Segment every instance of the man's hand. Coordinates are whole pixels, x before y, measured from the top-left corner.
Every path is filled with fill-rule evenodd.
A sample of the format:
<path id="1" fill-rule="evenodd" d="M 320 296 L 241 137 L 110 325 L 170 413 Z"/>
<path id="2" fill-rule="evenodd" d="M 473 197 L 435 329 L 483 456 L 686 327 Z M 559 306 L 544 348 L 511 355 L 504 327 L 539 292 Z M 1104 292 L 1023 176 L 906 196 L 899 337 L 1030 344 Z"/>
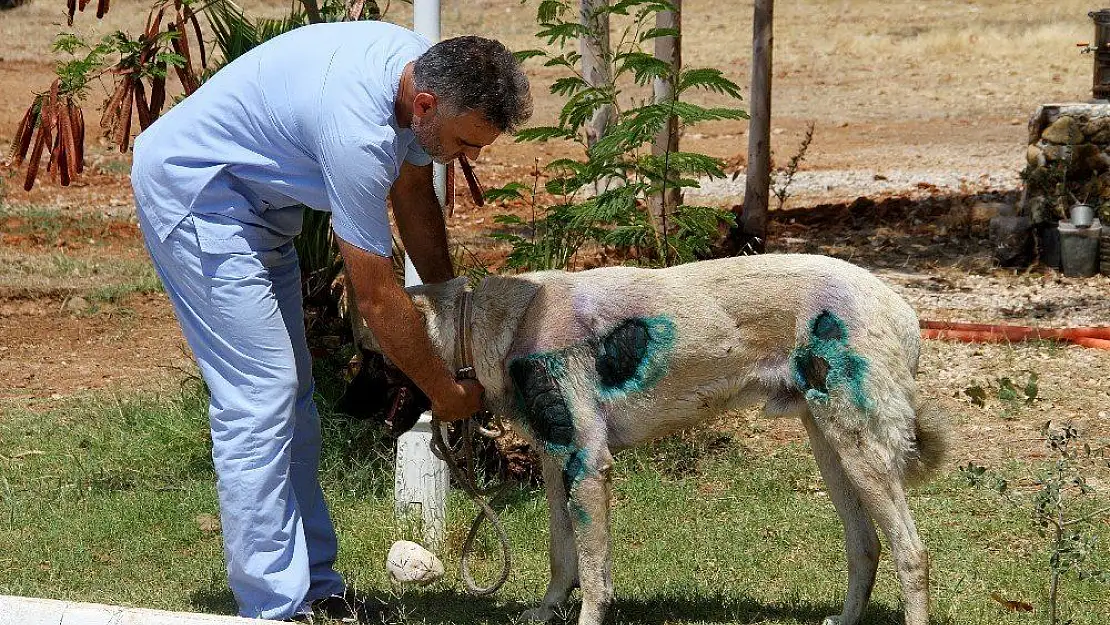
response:
<path id="1" fill-rule="evenodd" d="M 454 387 L 447 387 L 440 397 L 432 397 L 432 406 L 431 411 L 434 418 L 443 421 L 453 421 L 465 419 L 471 417 L 482 409 L 482 397 L 484 390 L 480 383 L 474 380 L 462 380 L 455 383 Z"/>

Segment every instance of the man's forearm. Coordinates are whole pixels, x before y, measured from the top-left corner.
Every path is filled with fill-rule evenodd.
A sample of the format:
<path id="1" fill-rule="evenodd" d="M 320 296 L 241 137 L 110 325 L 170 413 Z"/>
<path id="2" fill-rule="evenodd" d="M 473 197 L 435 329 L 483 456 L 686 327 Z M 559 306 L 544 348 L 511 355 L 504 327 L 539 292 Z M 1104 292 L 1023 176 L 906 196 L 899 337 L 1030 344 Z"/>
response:
<path id="1" fill-rule="evenodd" d="M 348 275 L 358 309 L 382 352 L 420 387 L 430 397 L 441 396 L 444 387 L 453 382 L 454 377 L 435 349 L 427 333 L 423 316 L 419 313 L 406 293 L 394 280 L 388 259 L 379 259 L 340 240 L 340 246 L 347 264 Z"/>

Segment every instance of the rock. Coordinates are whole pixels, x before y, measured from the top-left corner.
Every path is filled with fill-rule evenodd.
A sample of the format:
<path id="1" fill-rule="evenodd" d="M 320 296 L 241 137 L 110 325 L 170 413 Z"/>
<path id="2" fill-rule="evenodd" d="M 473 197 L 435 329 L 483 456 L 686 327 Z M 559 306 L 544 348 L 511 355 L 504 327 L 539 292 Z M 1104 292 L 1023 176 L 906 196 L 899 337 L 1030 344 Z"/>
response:
<path id="1" fill-rule="evenodd" d="M 1000 215 L 1013 215 L 1013 209 L 1006 202 L 999 202 L 981 201 L 973 204 L 970 210 L 969 218 L 972 223 L 985 223 Z"/>
<path id="2" fill-rule="evenodd" d="M 64 304 L 64 309 L 71 314 L 79 314 L 87 311 L 91 305 L 89 301 L 82 297 L 78 296 L 74 296 L 66 300 Z"/>
<path id="3" fill-rule="evenodd" d="M 1083 141 L 1083 135 L 1074 118 L 1067 115 L 1062 115 L 1054 122 L 1047 127 L 1042 134 L 1042 138 L 1046 141 L 1061 145 L 1075 144 Z"/>
<path id="4" fill-rule="evenodd" d="M 1046 163 L 1046 158 L 1044 152 L 1036 145 L 1028 145 L 1026 157 L 1028 164 L 1032 167 L 1044 167 Z"/>
<path id="5" fill-rule="evenodd" d="M 1086 164 L 1089 170 L 1096 172 L 1104 172 L 1110 169 L 1110 155 L 1109 155 L 1101 150 L 1096 149 L 1093 153 L 1088 154 L 1086 157 Z"/>
<path id="6" fill-rule="evenodd" d="M 1100 200 L 1106 201 L 1110 201 L 1110 172 L 1104 172 L 1098 176 L 1097 185 L 1098 193 Z"/>
<path id="7" fill-rule="evenodd" d="M 1093 143 L 1106 143 L 1110 136 L 1110 117 L 1104 116 L 1094 116 L 1083 125 L 1082 131 Z"/>
<path id="8" fill-rule="evenodd" d="M 393 580 L 400 583 L 409 583 L 428 584 L 444 576 L 444 567 L 441 561 L 432 553 L 416 543 L 402 540 L 394 542 L 387 556 L 387 568 Z"/>
<path id="9" fill-rule="evenodd" d="M 996 261 L 1003 267 L 1026 266 L 1032 262 L 1034 249 L 1031 222 L 1028 217 L 1018 216 L 996 216 L 990 220 L 989 229 L 989 239 L 992 244 Z"/>

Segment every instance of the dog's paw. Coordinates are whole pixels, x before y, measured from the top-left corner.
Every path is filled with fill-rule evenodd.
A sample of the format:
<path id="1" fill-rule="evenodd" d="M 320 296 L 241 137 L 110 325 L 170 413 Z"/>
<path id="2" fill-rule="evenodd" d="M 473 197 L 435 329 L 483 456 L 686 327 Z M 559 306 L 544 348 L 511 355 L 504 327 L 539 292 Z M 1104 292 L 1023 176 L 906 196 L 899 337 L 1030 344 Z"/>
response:
<path id="1" fill-rule="evenodd" d="M 525 623 L 545 623 L 551 621 L 554 616 L 554 612 L 550 607 L 541 605 L 535 608 L 530 609 L 523 612 L 520 618 L 520 622 Z"/>
<path id="2" fill-rule="evenodd" d="M 822 625 L 842 625 L 842 619 L 839 615 L 837 616 L 831 616 L 827 617 L 823 620 Z"/>

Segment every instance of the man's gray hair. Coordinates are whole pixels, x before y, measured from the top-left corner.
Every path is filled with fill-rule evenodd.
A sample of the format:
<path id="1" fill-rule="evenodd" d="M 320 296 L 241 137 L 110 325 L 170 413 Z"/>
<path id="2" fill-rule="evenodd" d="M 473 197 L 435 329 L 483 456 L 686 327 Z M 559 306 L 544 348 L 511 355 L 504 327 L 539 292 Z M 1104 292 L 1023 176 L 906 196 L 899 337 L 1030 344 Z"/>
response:
<path id="1" fill-rule="evenodd" d="M 502 132 L 515 130 L 531 117 L 533 106 L 528 81 L 521 68 L 519 62 L 505 46 L 497 41 L 475 36 L 462 36 L 445 40 L 436 44 L 418 58 L 414 65 L 414 80 L 417 90 L 434 94 L 450 113 L 477 111 L 491 124 Z"/>

